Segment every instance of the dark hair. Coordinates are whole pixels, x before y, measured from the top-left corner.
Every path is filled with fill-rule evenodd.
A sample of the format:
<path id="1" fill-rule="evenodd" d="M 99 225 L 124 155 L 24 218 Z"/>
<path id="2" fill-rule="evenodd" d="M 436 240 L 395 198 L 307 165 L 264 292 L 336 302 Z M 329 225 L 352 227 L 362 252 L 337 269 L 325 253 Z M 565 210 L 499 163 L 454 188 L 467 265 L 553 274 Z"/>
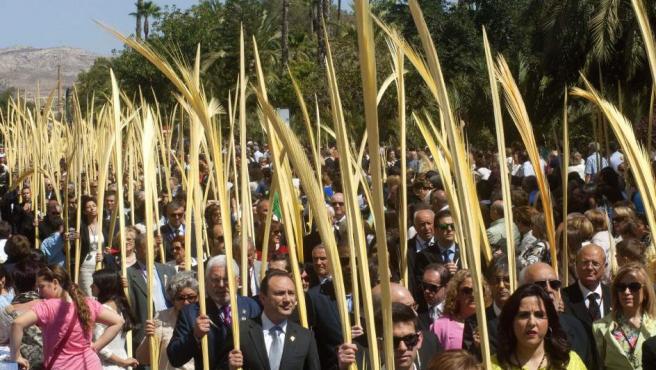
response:
<path id="1" fill-rule="evenodd" d="M 292 278 L 288 272 L 283 270 L 273 269 L 272 270 L 268 270 L 260 285 L 260 292 L 264 295 L 266 296 L 268 294 L 269 282 L 273 277 L 286 277 L 293 281 Z"/>
<path id="2" fill-rule="evenodd" d="M 100 303 L 105 303 L 111 300 L 116 304 L 118 313 L 122 315 L 125 321 L 122 331 L 126 332 L 131 329 L 135 321 L 129 307 L 128 301 L 123 289 L 121 282 L 121 277 L 118 271 L 105 268 L 94 272 L 92 276 L 93 278 L 93 283 L 98 289 L 98 296 L 97 298 Z"/>
<path id="3" fill-rule="evenodd" d="M 4 287 L 9 291 L 13 286 L 12 276 L 2 264 L 0 264 L 0 279 L 5 277 L 5 280 Z"/>
<path id="4" fill-rule="evenodd" d="M 38 272 L 42 266 L 37 264 L 26 262 L 19 262 L 15 267 L 12 272 L 12 276 L 14 283 L 15 294 L 25 293 L 36 290 L 36 277 Z"/>
<path id="5" fill-rule="evenodd" d="M 32 249 L 32 245 L 28 238 L 22 235 L 12 235 L 7 241 L 5 245 L 5 252 L 10 259 L 14 262 L 19 261 L 27 257 Z"/>
<path id="6" fill-rule="evenodd" d="M 436 222 L 441 219 L 446 217 L 450 217 L 452 216 L 450 211 L 449 209 L 445 209 L 445 210 L 440 211 L 436 214 L 434 219 L 435 221 Z"/>
<path id="7" fill-rule="evenodd" d="M 81 197 L 81 202 L 80 204 L 82 212 L 82 219 L 84 223 L 88 223 L 90 222 L 86 217 L 84 214 L 84 209 L 86 208 L 86 204 L 90 202 L 94 202 L 97 206 L 97 200 L 91 196 L 85 195 Z"/>
<path id="8" fill-rule="evenodd" d="M 630 260 L 630 261 L 639 262 L 644 264 L 646 261 L 645 253 L 647 246 L 643 243 L 637 239 L 633 238 L 625 239 L 616 244 L 616 252 L 617 256 L 624 257 Z"/>
<path id="9" fill-rule="evenodd" d="M 417 315 L 411 307 L 401 303 L 393 302 L 391 307 L 392 319 L 392 324 L 400 323 L 411 322 L 414 326 L 417 331 L 419 328 Z M 382 310 L 378 309 L 375 315 L 376 319 L 376 329 L 380 336 L 383 331 L 382 314 Z"/>
<path id="10" fill-rule="evenodd" d="M 507 256 L 503 254 L 492 259 L 488 268 L 485 273 L 485 277 L 490 285 L 495 282 L 496 275 L 500 273 L 507 275 L 509 271 Z"/>
<path id="11" fill-rule="evenodd" d="M 184 204 L 181 201 L 174 199 L 166 205 L 166 213 L 167 217 L 170 212 L 181 208 L 184 208 Z"/>
<path id="12" fill-rule="evenodd" d="M 550 369 L 560 370 L 564 370 L 569 362 L 569 353 L 570 347 L 565 333 L 562 329 L 559 322 L 559 318 L 554 305 L 550 297 L 540 286 L 533 284 L 527 284 L 519 287 L 510 297 L 504 306 L 499 317 L 498 330 L 497 358 L 501 367 L 512 366 L 511 358 L 516 349 L 517 341 L 514 331 L 514 320 L 518 312 L 522 299 L 529 297 L 536 297 L 543 302 L 548 320 L 548 329 L 547 334 L 544 339 L 544 348 L 548 357 L 550 365 Z"/>
<path id="13" fill-rule="evenodd" d="M 424 273 L 427 271 L 435 271 L 439 273 L 440 277 L 440 285 L 445 286 L 448 282 L 450 278 L 450 273 L 449 271 L 444 264 L 440 263 L 429 263 L 424 269 Z M 423 279 L 423 274 L 422 277 Z"/>
<path id="14" fill-rule="evenodd" d="M 67 272 L 63 268 L 58 265 L 52 265 L 48 266 L 44 266 L 38 271 L 37 276 L 47 281 L 51 282 L 57 279 L 63 290 L 64 290 L 69 294 L 75 305 L 77 310 L 77 316 L 84 331 L 86 332 L 90 330 L 92 322 L 90 309 L 85 300 L 86 296 L 80 289 L 76 283 L 72 282 Z"/>
<path id="15" fill-rule="evenodd" d="M 7 221 L 1 220 L 0 223 L 0 238 L 9 238 L 9 237 L 11 234 L 11 226 Z"/>

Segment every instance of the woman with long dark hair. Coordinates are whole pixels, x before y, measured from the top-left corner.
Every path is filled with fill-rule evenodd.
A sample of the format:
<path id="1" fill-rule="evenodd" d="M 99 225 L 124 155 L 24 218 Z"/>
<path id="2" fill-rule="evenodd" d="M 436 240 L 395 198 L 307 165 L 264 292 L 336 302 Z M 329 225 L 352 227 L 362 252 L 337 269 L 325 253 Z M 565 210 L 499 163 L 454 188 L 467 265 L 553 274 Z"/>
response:
<path id="1" fill-rule="evenodd" d="M 587 368 L 576 353 L 570 350 L 566 335 L 560 326 L 558 315 L 550 297 L 539 285 L 529 284 L 520 287 L 513 293 L 504 306 L 499 317 L 497 354 L 493 361 L 492 369 L 511 369 L 534 370 L 540 369 L 561 370 L 583 370 Z"/>
<path id="2" fill-rule="evenodd" d="M 613 280 L 611 288 L 611 312 L 601 319 L 593 323 L 593 333 L 597 350 L 600 356 L 600 364 L 604 365 L 604 369 L 642 369 L 642 345 L 646 339 L 656 335 L 656 298 L 651 278 L 642 264 L 631 262 L 621 268 Z"/>
<path id="3" fill-rule="evenodd" d="M 98 370 L 102 368 L 97 352 L 106 346 L 122 329 L 124 321 L 119 315 L 104 307 L 97 301 L 84 295 L 75 283 L 71 281 L 66 271 L 57 265 L 40 268 L 37 274 L 37 287 L 43 300 L 34 305 L 30 310 L 20 315 L 12 324 L 10 345 L 11 353 L 11 360 L 17 362 L 21 369 L 28 369 L 29 363 L 21 354 L 19 350 L 24 330 L 36 324 L 41 328 L 43 336 L 43 349 L 44 369 L 89 370 Z M 96 322 L 106 325 L 107 329 L 94 343 L 92 340 L 92 327 Z"/>
<path id="4" fill-rule="evenodd" d="M 122 287 L 120 274 L 116 271 L 108 269 L 102 269 L 97 271 L 93 275 L 93 283 L 91 288 L 94 295 L 104 308 L 108 309 L 120 315 L 125 321 L 122 331 L 104 348 L 99 353 L 102 365 L 104 370 L 118 370 L 138 365 L 138 361 L 133 358 L 129 358 L 126 351 L 125 335 L 134 323 L 125 293 Z M 100 338 L 107 328 L 105 325 L 98 323 L 94 329 L 94 338 Z"/>
<path id="5" fill-rule="evenodd" d="M 96 268 L 96 262 L 102 261 L 102 247 L 104 240 L 101 223 L 99 221 L 97 210 L 96 200 L 88 196 L 83 196 L 81 201 L 82 211 L 82 223 L 80 233 L 81 255 L 80 276 L 78 280 L 81 289 L 87 295 L 91 295 L 92 275 Z"/>

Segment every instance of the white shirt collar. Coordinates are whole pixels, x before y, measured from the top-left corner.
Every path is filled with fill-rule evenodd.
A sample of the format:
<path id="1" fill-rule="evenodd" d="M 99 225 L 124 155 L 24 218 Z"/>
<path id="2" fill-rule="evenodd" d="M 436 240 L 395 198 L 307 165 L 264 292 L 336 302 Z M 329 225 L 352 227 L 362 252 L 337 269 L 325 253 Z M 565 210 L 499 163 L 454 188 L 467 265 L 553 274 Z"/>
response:
<path id="1" fill-rule="evenodd" d="M 264 332 L 269 333 L 270 329 L 276 326 L 267 316 L 263 311 L 262 313 L 261 319 L 262 323 L 262 328 Z M 287 321 L 288 320 L 283 320 L 278 326 L 280 327 L 283 334 L 286 333 Z"/>
<path id="2" fill-rule="evenodd" d="M 498 306 L 495 301 L 494 303 L 493 301 L 493 309 L 496 316 L 499 317 L 502 310 Z"/>
<path id="3" fill-rule="evenodd" d="M 598 284 L 595 290 L 590 290 L 582 284 L 580 280 L 577 280 L 577 282 L 581 291 L 583 295 L 584 299 L 587 299 L 588 295 L 593 292 L 598 294 L 599 298 L 601 298 L 602 294 L 601 283 L 598 283 Z"/>

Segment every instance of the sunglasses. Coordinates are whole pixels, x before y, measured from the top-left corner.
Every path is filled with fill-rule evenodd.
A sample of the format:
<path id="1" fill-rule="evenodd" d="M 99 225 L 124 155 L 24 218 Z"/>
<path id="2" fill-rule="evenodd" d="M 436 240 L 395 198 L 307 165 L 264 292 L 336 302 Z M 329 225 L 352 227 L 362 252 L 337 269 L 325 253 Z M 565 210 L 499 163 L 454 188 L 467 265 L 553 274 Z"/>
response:
<path id="1" fill-rule="evenodd" d="M 344 206 L 345 203 L 343 202 L 332 202 L 332 205 L 335 206 L 339 205 L 340 206 Z"/>
<path id="2" fill-rule="evenodd" d="M 419 333 L 414 333 L 402 337 L 398 337 L 394 336 L 393 339 L 393 344 L 395 349 L 398 348 L 400 343 L 403 342 L 409 350 L 411 350 L 418 344 L 419 340 Z"/>
<path id="3" fill-rule="evenodd" d="M 470 287 L 464 287 L 460 289 L 460 293 L 466 295 L 472 295 L 474 291 L 474 289 Z"/>
<path id="4" fill-rule="evenodd" d="M 177 301 L 183 301 L 194 302 L 197 300 L 198 296 L 196 295 L 179 295 L 175 297 L 176 302 Z"/>
<path id="5" fill-rule="evenodd" d="M 435 293 L 441 289 L 443 285 L 439 285 L 426 282 L 422 282 L 422 288 L 425 290 L 427 290 L 433 293 Z"/>
<path id="6" fill-rule="evenodd" d="M 621 282 L 616 284 L 616 288 L 618 292 L 625 292 L 627 288 L 629 289 L 631 293 L 635 293 L 641 290 L 642 286 L 642 284 L 638 282 L 625 283 L 621 283 Z"/>
<path id="7" fill-rule="evenodd" d="M 548 280 L 536 281 L 533 283 L 546 290 L 549 285 L 551 289 L 556 290 L 560 289 L 562 286 L 562 282 L 559 280 L 556 279 L 552 280 Z"/>
<path id="8" fill-rule="evenodd" d="M 438 228 L 441 230 L 445 230 L 445 231 L 450 229 L 451 230 L 455 230 L 454 224 L 452 223 L 447 223 L 445 224 L 438 224 Z"/>

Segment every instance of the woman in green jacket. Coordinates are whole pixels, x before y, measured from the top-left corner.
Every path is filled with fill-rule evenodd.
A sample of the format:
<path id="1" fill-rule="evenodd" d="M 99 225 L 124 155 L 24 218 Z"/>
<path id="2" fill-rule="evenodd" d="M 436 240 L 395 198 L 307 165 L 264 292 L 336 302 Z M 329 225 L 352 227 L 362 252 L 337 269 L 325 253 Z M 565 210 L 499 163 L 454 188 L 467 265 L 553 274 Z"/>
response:
<path id="1" fill-rule="evenodd" d="M 612 299 L 611 306 L 612 312 L 593 324 L 593 333 L 601 364 L 608 370 L 621 369 L 642 369 L 642 345 L 645 340 L 656 335 L 656 300 L 652 280 L 642 264 L 636 263 L 629 263 L 621 268 L 613 280 L 611 290 Z"/>

